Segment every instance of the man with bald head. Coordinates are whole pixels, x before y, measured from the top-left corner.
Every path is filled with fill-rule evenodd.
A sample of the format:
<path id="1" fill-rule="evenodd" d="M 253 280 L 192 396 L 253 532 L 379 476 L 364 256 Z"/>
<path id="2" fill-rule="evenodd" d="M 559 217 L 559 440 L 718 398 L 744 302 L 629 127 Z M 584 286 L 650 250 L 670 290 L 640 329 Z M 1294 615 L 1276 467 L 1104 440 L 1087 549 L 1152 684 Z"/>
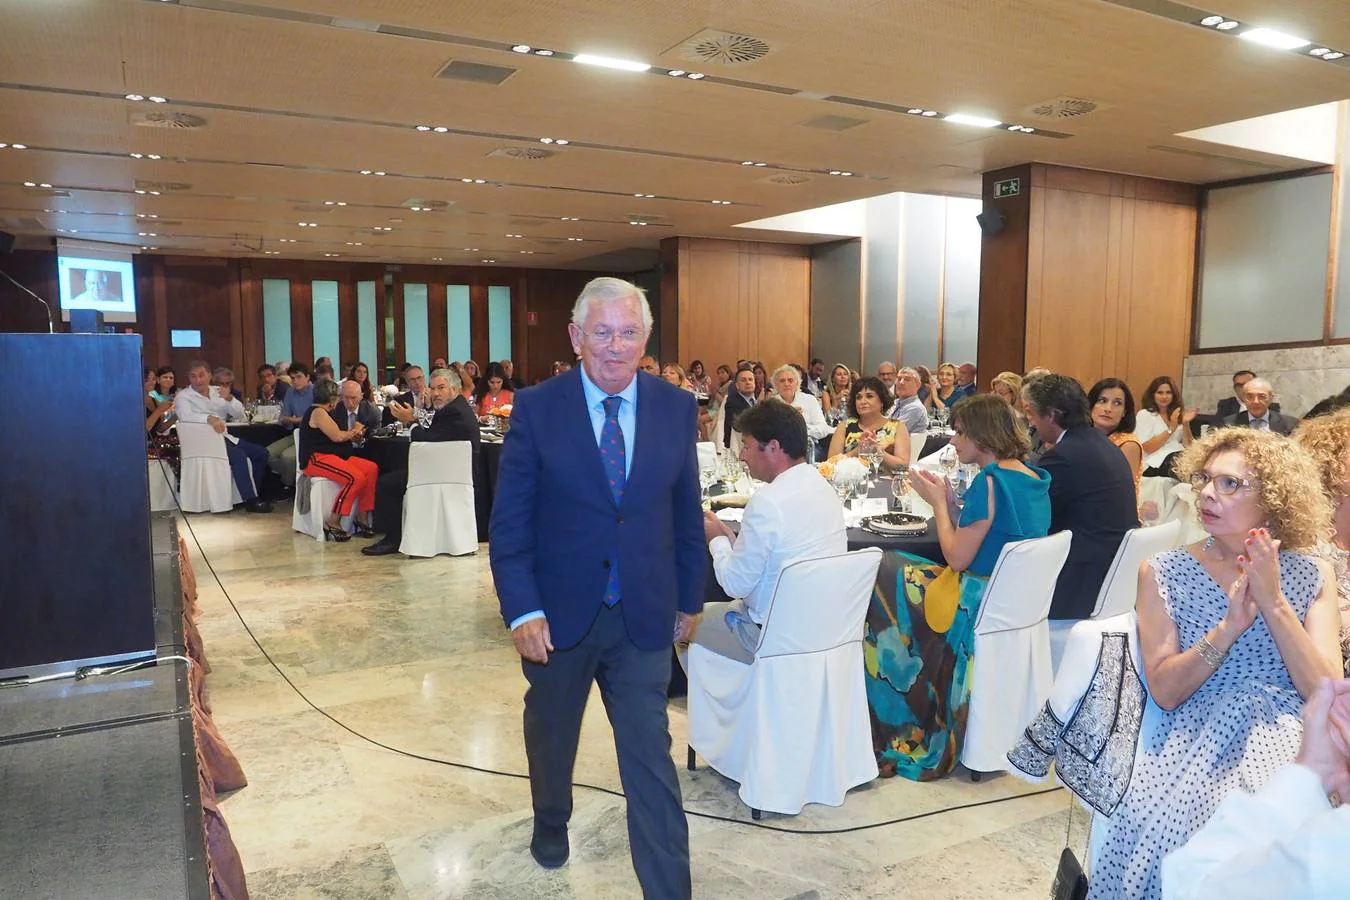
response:
<path id="1" fill-rule="evenodd" d="M 342 382 L 340 386 L 341 403 L 334 413 L 334 419 L 342 429 L 349 430 L 359 421 L 368 430 L 373 430 L 381 425 L 381 413 L 370 401 L 364 399 L 362 387 L 358 382 L 349 379 Z"/>

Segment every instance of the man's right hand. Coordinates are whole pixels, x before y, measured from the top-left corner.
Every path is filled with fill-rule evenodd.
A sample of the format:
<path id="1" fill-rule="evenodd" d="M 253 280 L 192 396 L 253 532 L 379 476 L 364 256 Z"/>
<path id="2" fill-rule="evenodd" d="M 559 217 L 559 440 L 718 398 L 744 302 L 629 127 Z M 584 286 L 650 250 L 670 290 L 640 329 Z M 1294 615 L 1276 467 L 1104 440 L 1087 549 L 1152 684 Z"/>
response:
<path id="1" fill-rule="evenodd" d="M 546 617 L 540 617 L 522 623 L 511 631 L 512 641 L 519 655 L 528 661 L 543 665 L 548 662 L 548 653 L 554 650 Z"/>
<path id="2" fill-rule="evenodd" d="M 224 433 L 226 430 L 226 426 L 223 420 L 215 416 L 208 416 L 207 423 L 218 433 Z"/>
<path id="3" fill-rule="evenodd" d="M 393 402 L 388 407 L 392 416 L 400 422 L 411 423 L 415 418 L 414 410 L 412 406 L 398 402 Z"/>

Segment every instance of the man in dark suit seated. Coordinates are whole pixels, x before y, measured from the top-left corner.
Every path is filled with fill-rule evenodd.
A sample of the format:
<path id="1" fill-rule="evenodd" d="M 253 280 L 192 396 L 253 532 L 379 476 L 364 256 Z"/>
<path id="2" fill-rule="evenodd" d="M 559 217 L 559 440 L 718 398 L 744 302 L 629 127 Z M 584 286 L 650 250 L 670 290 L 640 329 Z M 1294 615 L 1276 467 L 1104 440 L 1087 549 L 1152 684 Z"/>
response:
<path id="1" fill-rule="evenodd" d="M 430 393 L 427 389 L 423 369 L 419 366 L 408 366 L 402 375 L 407 389 L 396 396 L 393 401 L 385 407 L 383 419 L 384 424 L 392 424 L 397 420 L 394 415 L 393 410 L 395 403 L 411 407 L 415 410 L 429 408 L 431 404 Z"/>
<path id="2" fill-rule="evenodd" d="M 427 428 L 415 426 L 411 433 L 411 441 L 471 441 L 473 466 L 476 472 L 480 445 L 480 436 L 477 419 L 467 400 L 462 396 L 460 380 L 453 370 L 444 369 L 433 371 L 429 391 L 430 403 L 437 412 Z M 378 542 L 362 549 L 363 555 L 378 556 L 397 553 L 401 543 L 403 506 L 407 485 L 408 473 L 405 468 L 381 473 L 377 481 L 374 517 L 374 530 L 385 535 Z M 415 412 L 411 404 L 391 403 L 392 415 L 396 420 L 407 423 L 415 422 Z"/>
<path id="3" fill-rule="evenodd" d="M 731 442 L 731 433 L 735 428 L 735 422 L 741 413 L 755 404 L 755 377 L 752 369 L 747 366 L 738 370 L 735 377 L 734 390 L 728 392 L 724 407 L 724 425 L 722 439 L 722 446 L 729 447 Z"/>
<path id="4" fill-rule="evenodd" d="M 1246 411 L 1244 395 L 1245 384 L 1257 376 L 1252 370 L 1239 370 L 1232 375 L 1233 396 L 1223 398 L 1218 401 L 1215 414 L 1196 416 L 1191 425 L 1192 435 L 1199 438 L 1203 424 L 1215 428 L 1224 427 L 1226 419 L 1237 415 Z M 1271 403 L 1270 408 L 1278 412 L 1280 408 L 1278 403 Z"/>
<path id="5" fill-rule="evenodd" d="M 290 386 L 289 382 L 280 380 L 276 368 L 270 364 L 262 364 L 257 370 L 259 382 L 256 394 L 256 399 L 259 403 L 266 404 L 281 405 Z"/>
<path id="6" fill-rule="evenodd" d="M 361 384 L 351 380 L 341 382 L 340 391 L 341 403 L 334 410 L 333 417 L 340 427 L 349 430 L 359 421 L 368 431 L 381 426 L 381 412 L 369 401 L 364 399 Z"/>
<path id="7" fill-rule="evenodd" d="M 1273 402 L 1274 396 L 1273 388 L 1265 379 L 1253 378 L 1247 381 L 1243 388 L 1243 401 L 1246 409 L 1223 419 L 1223 425 L 1272 431 L 1284 435 L 1289 435 L 1299 423 L 1298 419 L 1280 413 Z"/>
<path id="8" fill-rule="evenodd" d="M 1041 377 L 1023 388 L 1028 418 L 1048 446 L 1037 464 L 1050 473 L 1051 534 L 1067 530 L 1073 532 L 1069 553 L 1057 581 L 1049 615 L 1050 619 L 1085 619 L 1090 617 L 1104 578 L 1126 532 L 1139 526 L 1136 494 L 1130 465 L 1117 447 L 1092 424 L 1087 395 L 1075 379 L 1055 373 Z"/>

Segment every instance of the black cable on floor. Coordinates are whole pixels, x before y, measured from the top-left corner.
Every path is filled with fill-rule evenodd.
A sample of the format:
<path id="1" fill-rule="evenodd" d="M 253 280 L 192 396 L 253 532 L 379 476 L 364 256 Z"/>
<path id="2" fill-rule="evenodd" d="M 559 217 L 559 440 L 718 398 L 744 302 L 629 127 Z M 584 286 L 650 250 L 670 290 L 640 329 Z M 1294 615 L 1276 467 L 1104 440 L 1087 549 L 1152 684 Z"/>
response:
<path id="1" fill-rule="evenodd" d="M 180 505 L 175 491 L 175 500 L 181 520 L 186 524 L 201 557 L 249 637 L 270 665 L 305 704 L 331 722 L 362 741 L 390 752 L 410 758 L 482 774 L 528 781 L 528 774 L 497 770 L 420 754 L 388 745 L 357 731 L 315 704 L 281 669 L 255 635 L 220 579 Z M 832 829 L 795 829 L 686 809 L 686 814 L 709 820 L 729 823 L 789 834 L 810 835 L 835 835 L 874 829 L 919 820 L 937 815 L 998 804 L 1057 792 L 1064 789 L 1056 787 L 1023 794 L 977 802 L 957 805 L 868 824 Z M 573 782 L 575 787 L 626 799 L 624 792 L 582 782 Z"/>

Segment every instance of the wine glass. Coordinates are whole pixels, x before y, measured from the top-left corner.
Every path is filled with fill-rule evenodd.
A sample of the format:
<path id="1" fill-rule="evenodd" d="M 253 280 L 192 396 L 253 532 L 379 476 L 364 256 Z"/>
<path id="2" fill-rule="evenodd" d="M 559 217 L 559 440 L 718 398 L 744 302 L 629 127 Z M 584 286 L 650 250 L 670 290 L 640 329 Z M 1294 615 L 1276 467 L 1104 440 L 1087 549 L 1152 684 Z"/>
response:
<path id="1" fill-rule="evenodd" d="M 699 476 L 702 493 L 702 502 L 706 509 L 710 505 L 709 489 L 718 481 L 717 466 L 715 456 L 707 461 L 700 459 Z"/>
<path id="2" fill-rule="evenodd" d="M 894 499 L 894 508 L 900 513 L 910 513 L 912 508 L 910 496 L 911 488 L 909 481 L 907 466 L 899 466 L 893 476 L 891 486 L 891 492 Z"/>
<path id="3" fill-rule="evenodd" d="M 724 492 L 729 492 L 733 491 L 739 478 L 739 462 L 732 454 L 728 453 L 723 456 L 720 478 L 724 488 Z"/>
<path id="4" fill-rule="evenodd" d="M 946 429 L 949 417 L 949 410 L 945 407 L 940 407 L 935 410 L 935 415 L 939 429 L 945 430 Z"/>

